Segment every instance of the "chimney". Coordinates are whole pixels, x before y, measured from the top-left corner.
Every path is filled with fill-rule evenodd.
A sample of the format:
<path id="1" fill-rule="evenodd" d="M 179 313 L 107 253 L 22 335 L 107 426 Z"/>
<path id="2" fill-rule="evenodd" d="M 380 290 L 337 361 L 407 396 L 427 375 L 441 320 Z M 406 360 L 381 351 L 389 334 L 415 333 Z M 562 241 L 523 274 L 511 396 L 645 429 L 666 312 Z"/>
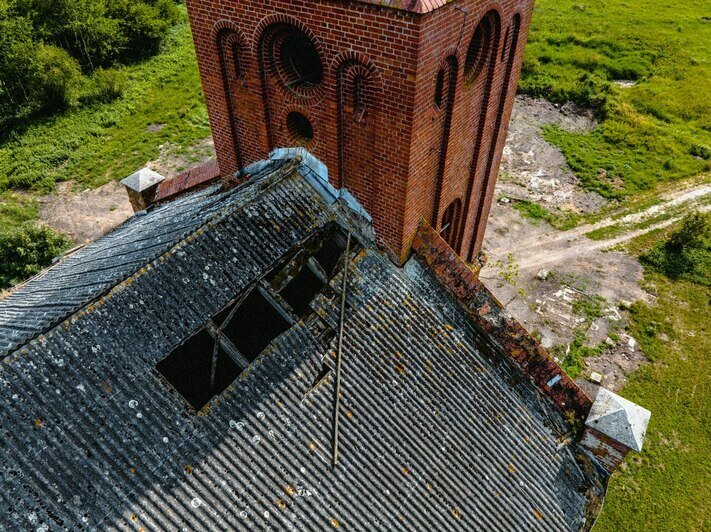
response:
<path id="1" fill-rule="evenodd" d="M 593 453 L 600 465 L 610 473 L 616 469 L 630 450 L 641 452 L 651 412 L 601 387 L 586 421 L 581 444 Z"/>
<path id="2" fill-rule="evenodd" d="M 148 168 L 142 168 L 142 169 L 123 179 L 121 182 L 126 188 L 130 202 L 135 212 L 144 210 L 152 204 L 155 199 L 158 187 L 166 178 Z"/>

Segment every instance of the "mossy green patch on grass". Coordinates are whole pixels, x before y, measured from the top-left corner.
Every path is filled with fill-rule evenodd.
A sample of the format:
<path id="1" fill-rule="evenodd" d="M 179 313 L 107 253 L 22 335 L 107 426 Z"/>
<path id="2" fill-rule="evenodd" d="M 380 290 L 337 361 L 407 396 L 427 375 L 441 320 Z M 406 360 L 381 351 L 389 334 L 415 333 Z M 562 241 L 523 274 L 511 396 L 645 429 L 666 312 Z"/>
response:
<path id="1" fill-rule="evenodd" d="M 589 357 L 597 357 L 610 347 L 603 343 L 593 347 L 586 344 L 586 334 L 581 330 L 577 330 L 574 334 L 573 340 L 568 346 L 555 346 L 554 352 L 559 361 L 561 368 L 572 378 L 578 378 L 585 368 L 585 359 Z"/>
<path id="2" fill-rule="evenodd" d="M 28 124 L 24 128 L 8 133 L 0 142 L 0 190 L 22 189 L 35 193 L 52 191 L 56 182 L 73 179 L 88 187 L 96 187 L 111 180 L 124 177 L 158 156 L 160 146 L 167 143 L 184 147 L 193 145 L 210 134 L 189 26 L 183 8 L 183 21 L 173 29 L 162 53 L 146 61 L 123 69 L 128 79 L 123 97 L 112 102 L 87 106 Z M 166 124 L 161 128 L 148 128 L 154 124 Z"/>
<path id="3" fill-rule="evenodd" d="M 564 211 L 552 212 L 539 204 L 529 200 L 511 199 L 513 208 L 520 212 L 522 216 L 537 222 L 545 221 L 557 229 L 562 230 L 567 230 L 576 226 L 580 219 L 578 215 L 569 211 Z"/>
<path id="4" fill-rule="evenodd" d="M 573 313 L 584 319 L 573 331 L 573 340 L 569 344 L 556 346 L 554 352 L 561 366 L 571 378 L 578 378 L 585 368 L 584 362 L 586 358 L 599 356 L 609 347 L 604 342 L 594 346 L 588 345 L 587 332 L 593 322 L 602 316 L 605 299 L 600 296 L 590 296 L 586 294 L 580 294 L 573 303 L 572 307 Z"/>
<path id="5" fill-rule="evenodd" d="M 587 189 L 596 191 L 608 198 L 620 198 L 654 188 L 657 184 L 680 179 L 711 169 L 711 46 L 711 25 L 704 17 L 708 16 L 708 3 L 702 0 L 662 4 L 651 0 L 594 2 L 574 0 L 539 0 L 534 13 L 520 87 L 523 92 L 558 102 L 572 100 L 598 110 L 602 122 L 591 132 L 572 132 L 553 126 L 545 127 L 544 136 L 561 149 L 573 170 Z M 615 81 L 635 82 L 632 86 L 619 86 Z"/>

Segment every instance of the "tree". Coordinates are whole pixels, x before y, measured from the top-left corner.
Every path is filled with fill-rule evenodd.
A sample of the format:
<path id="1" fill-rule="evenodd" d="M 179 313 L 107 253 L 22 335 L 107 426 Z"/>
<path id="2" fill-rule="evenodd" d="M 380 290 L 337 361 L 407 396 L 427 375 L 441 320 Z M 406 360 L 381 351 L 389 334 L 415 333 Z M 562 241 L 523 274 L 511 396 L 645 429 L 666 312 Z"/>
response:
<path id="1" fill-rule="evenodd" d="M 643 261 L 653 268 L 673 279 L 683 279 L 711 286 L 711 213 L 703 213 L 697 212 L 686 216 L 683 220 L 681 228 L 673 233 L 667 241 L 658 245 L 642 257 Z"/>

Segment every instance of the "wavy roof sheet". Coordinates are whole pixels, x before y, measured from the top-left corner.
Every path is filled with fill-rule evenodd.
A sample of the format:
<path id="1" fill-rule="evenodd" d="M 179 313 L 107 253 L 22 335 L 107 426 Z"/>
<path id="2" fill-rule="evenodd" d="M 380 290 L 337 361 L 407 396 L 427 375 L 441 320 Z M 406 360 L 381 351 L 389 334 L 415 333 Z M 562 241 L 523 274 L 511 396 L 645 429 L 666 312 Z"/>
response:
<path id="1" fill-rule="evenodd" d="M 3 332 L 7 347 L 30 341 L 0 363 L 0 451 L 0 529 L 16 530 L 29 528 L 274 529 L 319 530 L 334 527 L 357 529 L 516 529 L 575 530 L 586 527 L 602 493 L 602 481 L 576 444 L 560 444 L 567 429 L 560 415 L 521 372 L 505 358 L 490 350 L 424 264 L 415 259 L 399 270 L 383 256 L 337 204 L 329 207 L 289 163 L 272 163 L 248 185 L 229 192 L 205 191 L 166 205 L 132 221 L 25 286 L 0 304 L 3 320 L 9 308 L 18 308 L 24 327 L 16 335 L 7 320 Z M 330 377 L 308 394 L 324 362 L 332 362 L 336 342 L 313 331 L 337 326 L 337 297 L 318 296 L 313 302 L 314 314 L 282 333 L 202 415 L 189 414 L 182 399 L 154 372 L 155 365 L 222 308 L 316 232 L 335 221 L 358 234 L 365 246 L 351 263 L 345 330 L 339 467 L 331 469 L 334 380 Z M 342 272 L 330 282 L 336 294 Z"/>

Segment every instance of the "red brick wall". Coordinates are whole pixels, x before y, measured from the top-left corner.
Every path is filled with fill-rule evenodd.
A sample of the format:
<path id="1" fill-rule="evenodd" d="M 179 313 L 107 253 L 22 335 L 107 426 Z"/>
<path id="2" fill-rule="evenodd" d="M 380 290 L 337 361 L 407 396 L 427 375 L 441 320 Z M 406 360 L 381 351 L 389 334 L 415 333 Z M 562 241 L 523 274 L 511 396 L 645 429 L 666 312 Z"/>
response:
<path id="1" fill-rule="evenodd" d="M 346 186 L 370 212 L 381 244 L 387 245 L 398 263 L 406 258 L 419 221 L 424 217 L 438 227 L 443 212 L 454 199 L 460 198 L 467 213 L 458 227 L 454 248 L 466 259 L 473 257 L 479 249 L 499 161 L 511 108 L 533 0 L 509 0 L 499 3 L 465 0 L 454 1 L 424 15 L 353 1 L 317 0 L 187 0 L 195 45 L 221 172 L 229 175 L 245 165 L 264 158 L 272 148 L 294 145 L 295 141 L 285 125 L 286 117 L 293 110 L 308 117 L 315 135 L 306 147 L 327 165 L 334 186 Z M 322 83 L 304 92 L 287 89 L 265 48 L 287 23 L 304 31 L 315 44 L 324 70 Z M 496 27 L 489 58 L 481 74 L 471 83 L 464 80 L 467 50 L 477 24 L 487 14 Z M 434 104 L 437 73 L 446 64 L 455 64 L 454 88 L 440 110 Z M 504 34 L 515 12 L 522 14 L 521 36 L 511 62 L 500 53 Z M 360 92 L 352 88 L 355 79 L 362 80 Z"/>
<path id="2" fill-rule="evenodd" d="M 591 427 L 586 427 L 581 440 L 581 444 L 592 452 L 598 462 L 604 469 L 610 473 L 614 472 L 618 468 L 629 451 L 627 447 Z"/>

